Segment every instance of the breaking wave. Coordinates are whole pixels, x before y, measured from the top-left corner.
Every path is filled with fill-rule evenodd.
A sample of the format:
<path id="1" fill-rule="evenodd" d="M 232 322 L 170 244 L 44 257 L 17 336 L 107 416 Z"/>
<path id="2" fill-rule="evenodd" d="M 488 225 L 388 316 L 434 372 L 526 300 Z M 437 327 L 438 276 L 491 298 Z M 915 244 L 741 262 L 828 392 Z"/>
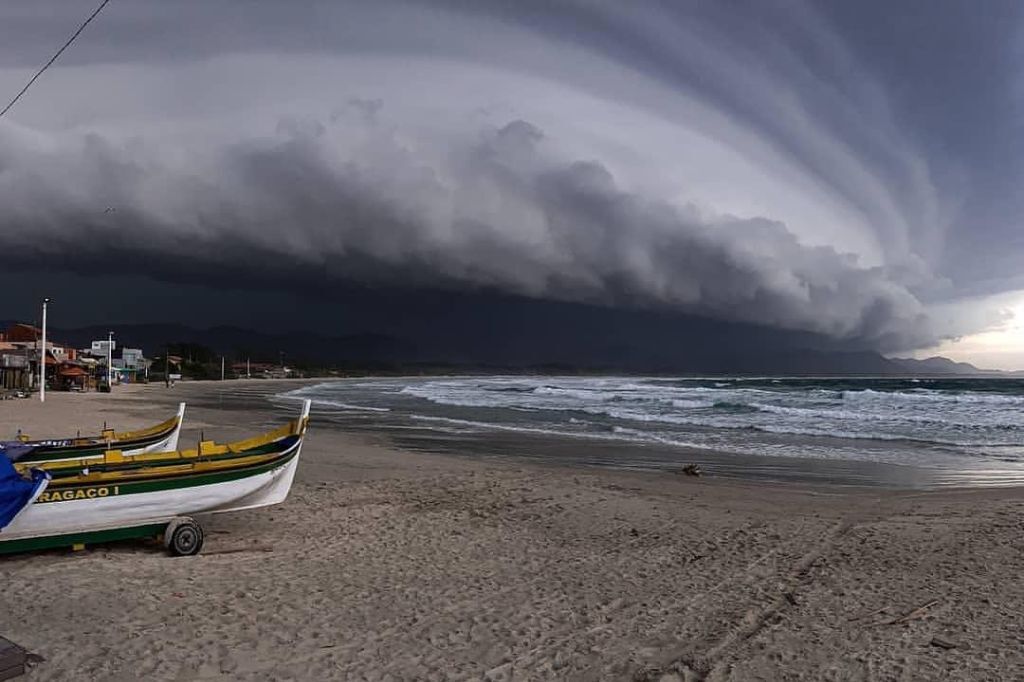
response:
<path id="1" fill-rule="evenodd" d="M 985 460 L 1024 463 L 1024 380 L 734 378 L 649 378 L 517 376 L 388 379 L 332 382 L 295 391 L 341 413 L 375 413 L 386 419 L 407 419 L 422 428 L 467 429 L 477 432 L 512 432 L 542 436 L 600 439 L 731 452 L 903 463 L 910 462 L 949 465 Z"/>

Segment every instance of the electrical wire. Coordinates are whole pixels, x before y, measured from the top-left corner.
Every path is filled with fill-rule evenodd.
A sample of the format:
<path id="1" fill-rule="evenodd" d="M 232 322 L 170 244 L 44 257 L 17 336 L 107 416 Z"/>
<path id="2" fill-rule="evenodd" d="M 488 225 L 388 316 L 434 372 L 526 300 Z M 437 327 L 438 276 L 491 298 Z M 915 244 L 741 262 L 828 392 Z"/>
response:
<path id="1" fill-rule="evenodd" d="M 103 0 L 96 9 L 81 25 L 67 41 L 33 77 L 28 82 L 22 89 L 0 112 L 0 119 L 9 111 L 34 83 L 60 56 L 74 41 L 82 32 L 86 27 L 103 9 L 108 4 L 110 0 Z"/>

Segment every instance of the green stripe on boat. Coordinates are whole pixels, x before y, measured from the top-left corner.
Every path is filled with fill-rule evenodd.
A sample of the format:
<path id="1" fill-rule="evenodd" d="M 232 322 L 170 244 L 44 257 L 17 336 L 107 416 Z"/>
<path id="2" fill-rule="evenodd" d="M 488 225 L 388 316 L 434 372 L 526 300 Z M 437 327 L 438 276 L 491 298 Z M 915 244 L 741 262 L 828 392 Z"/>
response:
<path id="1" fill-rule="evenodd" d="M 61 535 L 27 538 L 0 542 L 0 554 L 16 553 L 71 546 L 77 544 L 92 544 L 160 535 L 166 527 L 167 523 L 160 523 L 96 531 L 73 533 Z"/>
<path id="2" fill-rule="evenodd" d="M 130 450 L 145 447 L 166 439 L 177 426 L 153 436 L 125 441 L 112 441 L 110 447 L 105 443 L 93 444 L 63 448 L 40 448 L 19 459 L 18 462 L 44 462 L 58 456 L 69 459 L 103 455 L 109 449 Z"/>
<path id="3" fill-rule="evenodd" d="M 150 492 L 181 489 L 198 486 L 234 481 L 267 472 L 287 464 L 295 455 L 298 448 L 297 444 L 285 454 L 266 463 L 244 468 L 202 474 L 176 475 L 156 479 L 105 484 L 83 484 L 49 489 L 43 492 L 34 504 L 45 504 L 53 502 L 93 499 Z M 3 545 L 3 537 L 0 533 L 0 545 Z"/>
<path id="4" fill-rule="evenodd" d="M 234 459 L 245 456 L 256 456 L 286 450 L 299 440 L 298 436 L 289 436 L 279 440 L 241 451 L 231 452 L 215 455 L 205 455 L 195 458 L 194 462 L 207 462 Z M 138 470 L 168 465 L 190 464 L 189 460 L 173 459 L 148 459 L 136 461 L 130 459 L 118 464 L 90 463 L 87 468 L 92 472 L 109 472 Z M 63 478 L 76 477 L 82 472 L 76 468 L 69 468 L 65 470 L 50 470 L 54 482 L 50 485 L 56 484 Z"/>

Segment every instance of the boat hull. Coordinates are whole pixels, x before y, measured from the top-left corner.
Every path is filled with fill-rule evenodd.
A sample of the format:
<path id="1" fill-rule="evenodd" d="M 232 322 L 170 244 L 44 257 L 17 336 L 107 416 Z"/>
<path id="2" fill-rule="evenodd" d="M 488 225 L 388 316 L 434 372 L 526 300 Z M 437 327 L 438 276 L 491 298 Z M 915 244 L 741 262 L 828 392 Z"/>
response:
<path id="1" fill-rule="evenodd" d="M 84 485 L 46 490 L 9 525 L 0 532 L 0 554 L 95 540 L 90 538 L 112 539 L 150 535 L 160 532 L 174 517 L 235 511 L 278 504 L 286 498 L 295 475 L 302 443 L 301 439 L 270 463 L 244 470 L 236 470 L 154 481 L 129 482 L 120 484 Z"/>
<path id="2" fill-rule="evenodd" d="M 126 455 L 134 455 L 172 451 L 177 449 L 185 411 L 185 403 L 180 403 L 177 414 L 168 429 L 161 432 L 133 437 L 127 440 L 117 440 L 105 442 L 98 438 L 93 439 L 97 442 L 74 445 L 74 439 L 34 442 L 38 449 L 16 461 L 28 464 L 102 458 L 107 450 L 117 449 Z"/>

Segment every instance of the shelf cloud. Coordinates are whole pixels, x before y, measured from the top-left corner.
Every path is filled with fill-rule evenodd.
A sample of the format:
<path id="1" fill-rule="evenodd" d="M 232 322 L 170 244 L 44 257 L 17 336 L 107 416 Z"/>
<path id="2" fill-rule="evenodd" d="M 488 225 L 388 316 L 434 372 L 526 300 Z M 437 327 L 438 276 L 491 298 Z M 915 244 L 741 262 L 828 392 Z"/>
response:
<path id="1" fill-rule="evenodd" d="M 990 327 L 1003 319 L 983 298 L 1024 287 L 1018 266 L 1024 252 L 1002 184 L 1018 163 L 977 139 L 983 119 L 939 143 L 953 124 L 915 101 L 941 94 L 898 90 L 908 68 L 898 56 L 865 54 L 860 21 L 827 4 L 765 3 L 376 3 L 246 4 L 185 3 L 171 12 L 164 3 L 115 4 L 0 126 L 0 250 L 18 254 L 15 266 L 86 271 L 102 260 L 129 274 L 214 287 L 227 278 L 242 288 L 272 287 L 329 298 L 331 287 L 348 283 L 456 291 L 494 291 L 541 299 L 682 312 L 822 334 L 880 350 L 912 349 Z M 0 41 L 0 90 L 14 91 L 39 58 L 34 44 L 67 26 L 70 4 L 44 5 L 0 9 L 5 40 Z M 968 84 L 970 74 L 955 74 L 982 103 L 994 97 L 1000 83 Z M 1018 77 L 1010 56 L 984 53 L 1000 63 L 1005 80 Z M 1011 125 L 992 113 L 988 135 Z M 965 35 L 1006 29 L 969 24 Z M 962 103 L 950 115 L 979 115 Z M 929 22 L 962 21 L 939 12 Z"/>

